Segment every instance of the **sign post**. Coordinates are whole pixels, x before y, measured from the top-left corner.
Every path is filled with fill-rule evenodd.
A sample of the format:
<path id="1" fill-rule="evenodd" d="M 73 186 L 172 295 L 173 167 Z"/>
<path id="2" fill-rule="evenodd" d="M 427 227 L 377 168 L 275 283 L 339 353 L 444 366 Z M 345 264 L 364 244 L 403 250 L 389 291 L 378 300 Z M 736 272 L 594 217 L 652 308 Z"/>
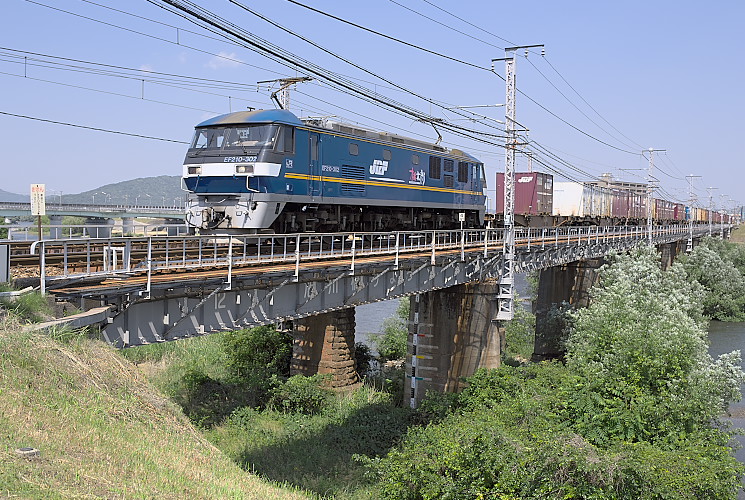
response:
<path id="1" fill-rule="evenodd" d="M 43 240 L 43 234 L 42 230 L 41 217 L 46 214 L 45 199 L 45 184 L 31 184 L 30 189 L 31 213 L 37 217 L 37 221 L 39 236 L 39 241 Z M 43 254 L 44 250 L 42 245 L 39 250 L 39 254 L 40 258 L 39 262 L 40 280 L 43 280 Z M 40 283 L 42 291 L 43 293 L 44 284 Z"/>
<path id="2" fill-rule="evenodd" d="M 37 216 L 38 227 L 39 231 L 39 240 L 43 239 L 43 236 L 41 228 L 41 216 L 46 215 L 45 198 L 45 184 L 32 184 L 30 189 L 31 213 L 32 215 Z"/>

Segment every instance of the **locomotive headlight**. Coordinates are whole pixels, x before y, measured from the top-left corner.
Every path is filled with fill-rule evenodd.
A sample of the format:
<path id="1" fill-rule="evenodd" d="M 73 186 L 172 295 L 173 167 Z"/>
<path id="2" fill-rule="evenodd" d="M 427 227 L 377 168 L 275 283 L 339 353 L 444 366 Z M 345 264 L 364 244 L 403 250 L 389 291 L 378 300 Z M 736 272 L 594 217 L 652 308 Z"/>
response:
<path id="1" fill-rule="evenodd" d="M 252 174 L 253 172 L 253 165 L 236 165 L 235 169 L 236 173 L 245 174 Z"/>
<path id="2" fill-rule="evenodd" d="M 188 174 L 191 175 L 196 175 L 201 174 L 201 166 L 191 166 L 189 167 L 188 168 Z"/>

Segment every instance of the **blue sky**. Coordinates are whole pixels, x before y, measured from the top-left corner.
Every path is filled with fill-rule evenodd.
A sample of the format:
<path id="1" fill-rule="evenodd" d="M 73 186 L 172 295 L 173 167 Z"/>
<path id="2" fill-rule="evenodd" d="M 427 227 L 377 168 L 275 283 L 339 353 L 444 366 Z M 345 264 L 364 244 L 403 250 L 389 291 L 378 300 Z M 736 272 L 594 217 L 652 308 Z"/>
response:
<path id="1" fill-rule="evenodd" d="M 546 44 L 546 58 L 535 52 L 517 59 L 518 88 L 563 121 L 519 94 L 516 119 L 530 130 L 526 138 L 545 148 L 535 156 L 571 178 L 585 179 L 607 172 L 629 181 L 641 181 L 648 163 L 640 151 L 650 147 L 668 150 L 655 156 L 655 174 L 667 196 L 681 200 L 688 199 L 687 174 L 698 175 L 691 180 L 700 205 L 708 205 L 706 186 L 715 186 L 714 203 L 718 206 L 731 198 L 745 203 L 745 143 L 742 132 L 745 37 L 742 33 L 745 3 L 736 1 L 717 1 L 531 2 L 416 0 L 376 0 L 366 1 L 301 0 L 305 4 L 400 39 L 488 69 L 492 58 L 504 57 L 505 45 Z M 1 112 L 179 141 L 189 141 L 195 124 L 216 114 L 252 107 L 272 107 L 268 89 L 255 82 L 299 74 L 244 48 L 231 44 L 144 0 L 5 0 L 0 54 Z M 243 4 L 369 70 L 367 74 L 272 26 L 229 1 L 194 0 L 204 8 L 274 44 L 422 112 L 455 121 L 461 117 L 389 86 L 374 74 L 448 107 L 505 103 L 504 82 L 494 74 L 407 47 L 309 11 L 286 0 L 241 0 Z M 50 194 L 79 192 L 111 182 L 154 175 L 180 175 L 184 144 L 93 131 L 0 114 L 5 153 L 2 189 L 26 194 L 30 183 L 45 183 Z M 333 115 L 371 128 L 435 140 L 433 127 L 348 96 L 318 81 L 301 85 L 292 95 L 292 111 L 301 116 Z M 503 148 L 442 133 L 446 145 L 471 152 L 486 163 L 492 190 L 494 173 L 504 167 Z M 127 78 L 91 74 L 89 62 L 121 67 Z M 225 84 L 186 88 L 182 75 L 245 85 L 241 88 Z M 151 81 L 158 75 L 132 71 L 141 70 L 177 75 L 168 86 Z M 473 111 L 503 120 L 504 108 L 480 108 Z M 464 120 L 453 122 L 485 131 L 499 131 Z M 526 170 L 525 156 L 518 156 L 518 171 Z M 497 63 L 497 73 L 504 75 L 503 63 Z M 59 62 L 73 66 L 61 71 Z M 534 170 L 547 170 L 534 162 Z"/>

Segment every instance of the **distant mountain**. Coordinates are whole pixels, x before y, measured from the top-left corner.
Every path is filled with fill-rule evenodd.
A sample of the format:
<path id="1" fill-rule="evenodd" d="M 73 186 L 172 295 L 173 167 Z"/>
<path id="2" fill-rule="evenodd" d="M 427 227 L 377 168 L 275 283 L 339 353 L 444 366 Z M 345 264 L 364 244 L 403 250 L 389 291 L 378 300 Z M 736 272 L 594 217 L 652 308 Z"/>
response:
<path id="1" fill-rule="evenodd" d="M 62 194 L 62 203 L 85 203 L 125 205 L 154 206 L 174 206 L 174 204 L 183 205 L 187 193 L 181 189 L 181 176 L 158 176 L 154 177 L 141 178 L 104 185 L 94 189 L 76 194 Z M 48 203 L 60 201 L 58 195 L 51 195 L 47 194 Z"/>
<path id="2" fill-rule="evenodd" d="M 29 195 L 23 195 L 5 191 L 0 188 L 0 202 L 29 202 Z"/>

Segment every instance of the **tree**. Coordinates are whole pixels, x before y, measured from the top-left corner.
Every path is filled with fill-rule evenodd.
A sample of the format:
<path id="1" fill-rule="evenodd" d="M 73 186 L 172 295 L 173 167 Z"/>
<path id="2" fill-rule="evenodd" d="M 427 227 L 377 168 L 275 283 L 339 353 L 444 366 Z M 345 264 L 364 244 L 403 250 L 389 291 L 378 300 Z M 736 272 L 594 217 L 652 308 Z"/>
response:
<path id="1" fill-rule="evenodd" d="M 375 337 L 373 341 L 378 352 L 379 357 L 382 362 L 404 358 L 407 351 L 408 327 L 410 308 L 410 303 L 408 297 L 400 300 L 396 315 L 385 319 L 382 326 L 383 332 L 383 336 Z"/>
<path id="2" fill-rule="evenodd" d="M 592 305 L 575 313 L 567 345 L 566 364 L 547 362 L 479 371 L 467 380 L 469 386 L 454 398 L 422 406 L 436 410 L 428 426 L 411 428 L 401 444 L 384 458 L 367 460 L 369 470 L 379 478 L 378 490 L 384 498 L 428 499 L 441 498 L 503 498 L 726 499 L 735 497 L 744 468 L 730 452 L 730 435 L 716 424 L 728 402 L 738 398 L 743 376 L 737 351 L 714 360 L 708 355 L 702 306 L 695 296 L 701 293 L 701 285 L 689 281 L 680 263 L 663 273 L 653 248 L 647 247 L 616 257 L 601 270 L 601 281 L 592 291 Z"/>
<path id="3" fill-rule="evenodd" d="M 575 415 L 576 429 L 592 442 L 602 445 L 614 440 L 656 442 L 662 440 L 674 441 L 695 431 L 707 428 L 726 408 L 728 402 L 738 399 L 743 374 L 739 366 L 739 351 L 724 355 L 714 362 L 708 353 L 702 308 L 696 297 L 701 291 L 700 284 L 690 281 L 682 265 L 676 263 L 666 272 L 661 271 L 653 247 L 642 247 L 627 255 L 617 255 L 612 265 L 602 267 L 600 286 L 593 288 L 591 306 L 575 313 L 575 324 L 567 343 L 567 368 L 580 379 L 572 390 L 569 411 Z"/>
<path id="4" fill-rule="evenodd" d="M 742 265 L 745 260 L 740 247 L 714 238 L 705 238 L 702 244 L 694 249 L 690 255 L 683 257 L 682 262 L 689 278 L 701 284 L 703 288 L 703 312 L 707 316 L 720 321 L 745 321 L 745 278 L 735 264 L 735 260 Z"/>

